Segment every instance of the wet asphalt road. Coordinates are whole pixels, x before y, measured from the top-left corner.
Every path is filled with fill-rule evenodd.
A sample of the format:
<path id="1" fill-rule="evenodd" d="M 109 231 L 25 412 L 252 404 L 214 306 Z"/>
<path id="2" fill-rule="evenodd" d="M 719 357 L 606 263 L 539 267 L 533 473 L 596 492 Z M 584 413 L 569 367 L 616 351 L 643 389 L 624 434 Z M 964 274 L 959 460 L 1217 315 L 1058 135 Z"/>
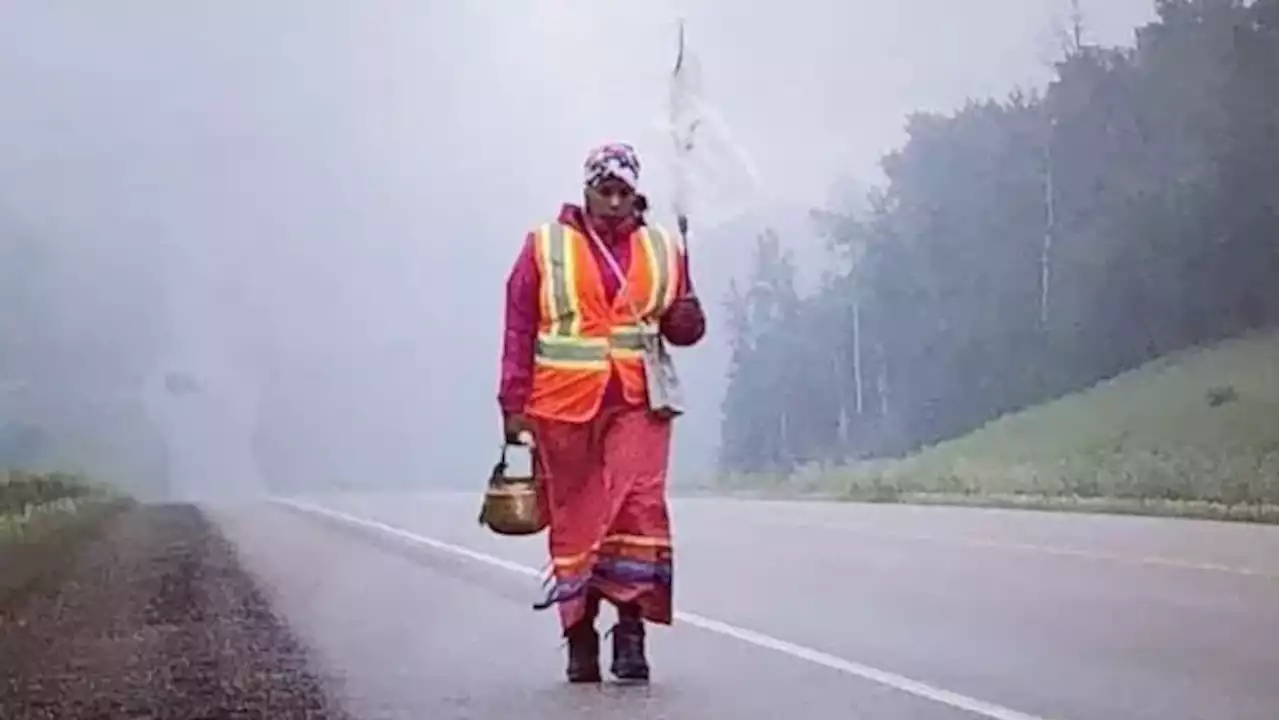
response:
<path id="1" fill-rule="evenodd" d="M 525 573 L 545 563 L 544 538 L 502 539 L 475 526 L 476 495 L 296 497 L 357 520 L 327 518 L 280 504 L 209 509 L 253 573 L 329 677 L 343 678 L 331 691 L 361 718 L 1007 718 L 1113 719 L 1268 718 L 1277 717 L 1277 528 L 1270 526 L 967 509 L 681 499 L 675 502 L 678 625 L 650 633 L 655 679 L 650 687 L 570 687 L 561 682 L 563 658 L 553 614 L 531 612 L 538 581 Z"/>

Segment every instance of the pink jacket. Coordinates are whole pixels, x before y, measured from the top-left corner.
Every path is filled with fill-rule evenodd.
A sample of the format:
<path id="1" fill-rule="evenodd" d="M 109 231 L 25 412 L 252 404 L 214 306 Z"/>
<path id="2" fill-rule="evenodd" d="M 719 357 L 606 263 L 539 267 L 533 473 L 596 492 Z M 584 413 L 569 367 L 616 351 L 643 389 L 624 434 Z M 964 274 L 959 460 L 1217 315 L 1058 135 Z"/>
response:
<path id="1" fill-rule="evenodd" d="M 533 233 L 529 233 L 507 279 L 505 319 L 500 384 L 498 399 L 504 416 L 523 412 L 531 391 L 534 350 L 539 320 L 539 302 L 540 272 L 533 252 Z M 665 339 L 674 346 L 690 346 L 696 344 L 705 334 L 706 318 L 699 301 L 694 295 L 686 256 L 684 270 L 676 301 L 660 320 L 660 331 Z M 611 228 L 595 222 L 594 228 L 599 236 L 609 247 L 624 272 L 629 268 L 631 245 L 625 241 L 643 220 L 638 218 Z M 602 270 L 601 275 L 609 299 L 616 295 L 620 284 L 593 244 L 592 253 Z M 584 214 L 579 206 L 565 204 L 558 221 L 584 231 Z M 625 403 L 616 374 L 610 381 L 602 408 Z"/>

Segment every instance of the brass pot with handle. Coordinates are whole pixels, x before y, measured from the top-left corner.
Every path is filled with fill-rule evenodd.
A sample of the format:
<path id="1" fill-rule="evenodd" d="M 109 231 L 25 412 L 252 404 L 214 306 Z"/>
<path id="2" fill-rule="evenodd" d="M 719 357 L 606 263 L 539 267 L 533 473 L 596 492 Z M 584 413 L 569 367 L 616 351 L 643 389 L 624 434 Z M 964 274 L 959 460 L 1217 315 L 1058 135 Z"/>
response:
<path id="1" fill-rule="evenodd" d="M 530 441 L 514 445 L 526 449 L 531 455 L 531 474 L 527 476 L 507 476 L 507 454 L 511 444 L 503 442 L 500 458 L 491 472 L 478 520 L 480 524 L 501 535 L 516 536 L 534 535 L 545 529 L 548 521 L 541 505 L 539 482 L 539 461 Z"/>

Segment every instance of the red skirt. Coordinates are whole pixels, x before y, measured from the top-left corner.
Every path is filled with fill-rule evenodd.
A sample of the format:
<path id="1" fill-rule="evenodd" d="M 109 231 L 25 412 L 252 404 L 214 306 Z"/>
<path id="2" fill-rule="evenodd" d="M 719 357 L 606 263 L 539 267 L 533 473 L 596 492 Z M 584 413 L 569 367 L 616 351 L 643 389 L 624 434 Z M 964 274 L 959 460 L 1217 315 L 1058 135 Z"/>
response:
<path id="1" fill-rule="evenodd" d="M 671 421 L 655 418 L 644 407 L 616 407 L 603 410 L 597 418 L 582 424 L 532 419 L 540 465 L 544 508 L 549 518 L 548 536 L 552 561 L 551 587 L 537 610 L 557 606 L 564 630 L 584 619 L 591 591 L 615 604 L 635 604 L 647 621 L 669 625 L 672 620 L 673 560 L 666 483 L 671 441 Z"/>

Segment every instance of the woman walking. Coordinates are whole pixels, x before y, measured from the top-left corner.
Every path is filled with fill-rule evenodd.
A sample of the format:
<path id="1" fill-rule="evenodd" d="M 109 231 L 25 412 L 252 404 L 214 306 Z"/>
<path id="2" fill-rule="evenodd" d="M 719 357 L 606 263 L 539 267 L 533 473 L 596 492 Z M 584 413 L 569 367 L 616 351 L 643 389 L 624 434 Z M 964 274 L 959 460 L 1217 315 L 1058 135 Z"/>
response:
<path id="1" fill-rule="evenodd" d="M 682 238 L 645 220 L 646 199 L 638 191 L 640 162 L 632 146 L 619 143 L 596 148 L 586 159 L 583 205 L 564 204 L 557 219 L 530 232 L 508 279 L 500 402 L 508 442 L 531 430 L 539 460 L 553 571 L 552 586 L 538 609 L 556 607 L 568 646 L 567 678 L 572 682 L 600 682 L 599 637 L 594 623 L 602 600 L 616 606 L 618 620 L 612 631 L 612 672 L 619 680 L 648 681 L 649 667 L 645 652 L 645 621 L 669 625 L 672 620 L 672 547 L 666 488 L 674 412 L 650 411 L 642 342 L 647 331 L 676 346 L 692 346 L 704 336 L 706 320 L 692 287 Z"/>

